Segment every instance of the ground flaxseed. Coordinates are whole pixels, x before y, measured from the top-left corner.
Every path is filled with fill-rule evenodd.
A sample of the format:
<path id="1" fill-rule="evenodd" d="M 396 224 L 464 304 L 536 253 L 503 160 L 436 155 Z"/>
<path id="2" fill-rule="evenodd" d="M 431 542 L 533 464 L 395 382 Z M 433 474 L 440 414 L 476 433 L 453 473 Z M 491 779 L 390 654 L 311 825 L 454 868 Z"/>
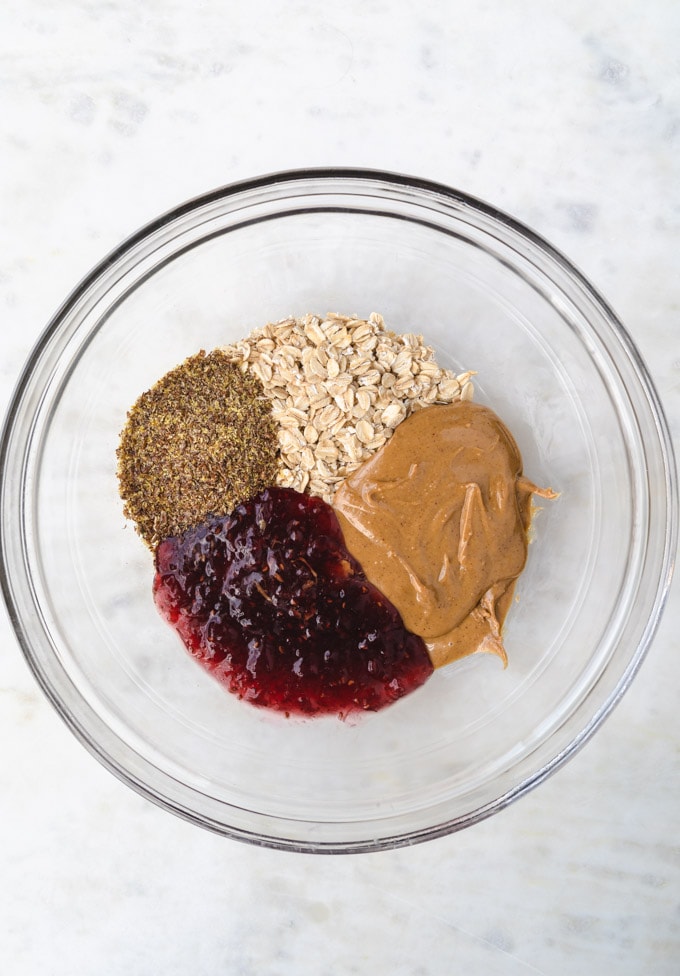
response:
<path id="1" fill-rule="evenodd" d="M 160 540 L 179 533 L 213 515 L 229 514 L 234 507 L 276 481 L 278 462 L 277 425 L 273 419 L 270 400 L 264 396 L 262 384 L 254 375 L 244 372 L 219 351 L 194 355 L 160 379 L 151 389 L 141 395 L 128 414 L 117 452 L 119 487 L 126 516 L 135 522 L 139 533 L 150 547 L 155 547 Z"/>

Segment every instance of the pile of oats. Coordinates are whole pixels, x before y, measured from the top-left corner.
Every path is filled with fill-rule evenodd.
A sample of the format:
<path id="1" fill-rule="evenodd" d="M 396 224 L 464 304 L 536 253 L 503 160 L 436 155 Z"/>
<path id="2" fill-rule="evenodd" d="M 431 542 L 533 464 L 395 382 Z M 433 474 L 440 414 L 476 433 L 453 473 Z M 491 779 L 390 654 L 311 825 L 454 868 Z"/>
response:
<path id="1" fill-rule="evenodd" d="M 444 404 L 472 397 L 471 371 L 457 375 L 435 363 L 433 350 L 424 344 L 422 337 L 414 334 L 396 334 L 386 329 L 381 315 L 373 312 L 367 320 L 331 313 L 323 319 L 311 314 L 299 319 L 288 318 L 253 331 L 246 339 L 220 349 L 230 360 L 258 378 L 272 403 L 272 416 L 279 425 L 278 441 L 280 454 L 277 484 L 322 497 L 331 504 L 337 485 L 388 441 L 394 429 L 415 410 L 435 403 Z"/>

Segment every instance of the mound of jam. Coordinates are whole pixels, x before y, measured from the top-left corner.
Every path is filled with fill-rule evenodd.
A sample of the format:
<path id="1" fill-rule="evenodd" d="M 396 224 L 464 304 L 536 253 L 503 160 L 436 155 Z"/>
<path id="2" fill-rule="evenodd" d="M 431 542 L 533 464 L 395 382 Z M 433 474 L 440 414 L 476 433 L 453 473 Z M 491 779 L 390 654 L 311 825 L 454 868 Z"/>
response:
<path id="1" fill-rule="evenodd" d="M 406 630 L 397 609 L 367 579 L 358 562 L 348 553 L 335 512 L 323 500 L 285 488 L 267 488 L 226 517 L 213 519 L 161 542 L 157 549 L 153 597 L 160 612 L 174 628 L 191 654 L 235 695 L 252 703 L 291 714 L 349 714 L 356 711 L 378 710 L 421 686 L 434 671 L 423 640 Z"/>

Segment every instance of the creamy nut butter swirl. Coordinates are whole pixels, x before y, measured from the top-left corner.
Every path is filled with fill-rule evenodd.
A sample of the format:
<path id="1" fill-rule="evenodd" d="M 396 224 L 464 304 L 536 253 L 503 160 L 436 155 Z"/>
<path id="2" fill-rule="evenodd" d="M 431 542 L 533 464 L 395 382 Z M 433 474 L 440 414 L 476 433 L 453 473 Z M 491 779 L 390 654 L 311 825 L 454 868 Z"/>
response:
<path id="1" fill-rule="evenodd" d="M 368 577 L 398 609 L 408 629 L 424 639 L 435 668 L 476 651 L 490 651 L 507 661 L 500 630 L 512 600 L 515 582 L 525 566 L 532 493 L 555 498 L 553 491 L 539 489 L 522 476 L 522 458 L 512 435 L 491 409 L 469 401 L 424 408 L 399 425 L 389 442 L 344 481 L 337 490 L 333 503 L 350 552 L 360 561 Z"/>

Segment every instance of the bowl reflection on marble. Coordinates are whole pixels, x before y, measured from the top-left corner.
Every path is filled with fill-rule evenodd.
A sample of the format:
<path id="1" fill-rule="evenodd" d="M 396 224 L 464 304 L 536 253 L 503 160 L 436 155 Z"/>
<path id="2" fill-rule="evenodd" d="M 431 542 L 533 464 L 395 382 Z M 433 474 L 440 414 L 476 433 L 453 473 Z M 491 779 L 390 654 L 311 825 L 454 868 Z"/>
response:
<path id="1" fill-rule="evenodd" d="M 207 828 L 254 843 L 310 852 L 363 851 L 408 844 L 460 829 L 503 808 L 543 780 L 583 744 L 627 688 L 650 643 L 667 593 L 677 530 L 677 490 L 668 430 L 654 388 L 635 348 L 607 304 L 568 261 L 528 229 L 483 203 L 442 186 L 390 174 L 338 170 L 283 173 L 227 187 L 181 206 L 137 233 L 101 262 L 65 301 L 31 355 L 10 409 L 2 441 L 2 585 L 21 646 L 42 688 L 76 735 L 114 774 L 155 802 Z M 193 353 L 237 339 L 266 321 L 309 312 L 382 313 L 393 330 L 421 332 L 445 367 L 476 370 L 476 397 L 503 417 L 519 442 L 528 476 L 562 493 L 536 517 L 529 557 L 505 631 L 509 667 L 490 655 L 476 655 L 436 672 L 422 688 L 383 711 L 352 719 L 289 720 L 235 700 L 190 659 L 154 607 L 151 595 L 152 558 L 123 516 L 117 489 L 115 450 L 128 407 L 165 372 Z"/>

